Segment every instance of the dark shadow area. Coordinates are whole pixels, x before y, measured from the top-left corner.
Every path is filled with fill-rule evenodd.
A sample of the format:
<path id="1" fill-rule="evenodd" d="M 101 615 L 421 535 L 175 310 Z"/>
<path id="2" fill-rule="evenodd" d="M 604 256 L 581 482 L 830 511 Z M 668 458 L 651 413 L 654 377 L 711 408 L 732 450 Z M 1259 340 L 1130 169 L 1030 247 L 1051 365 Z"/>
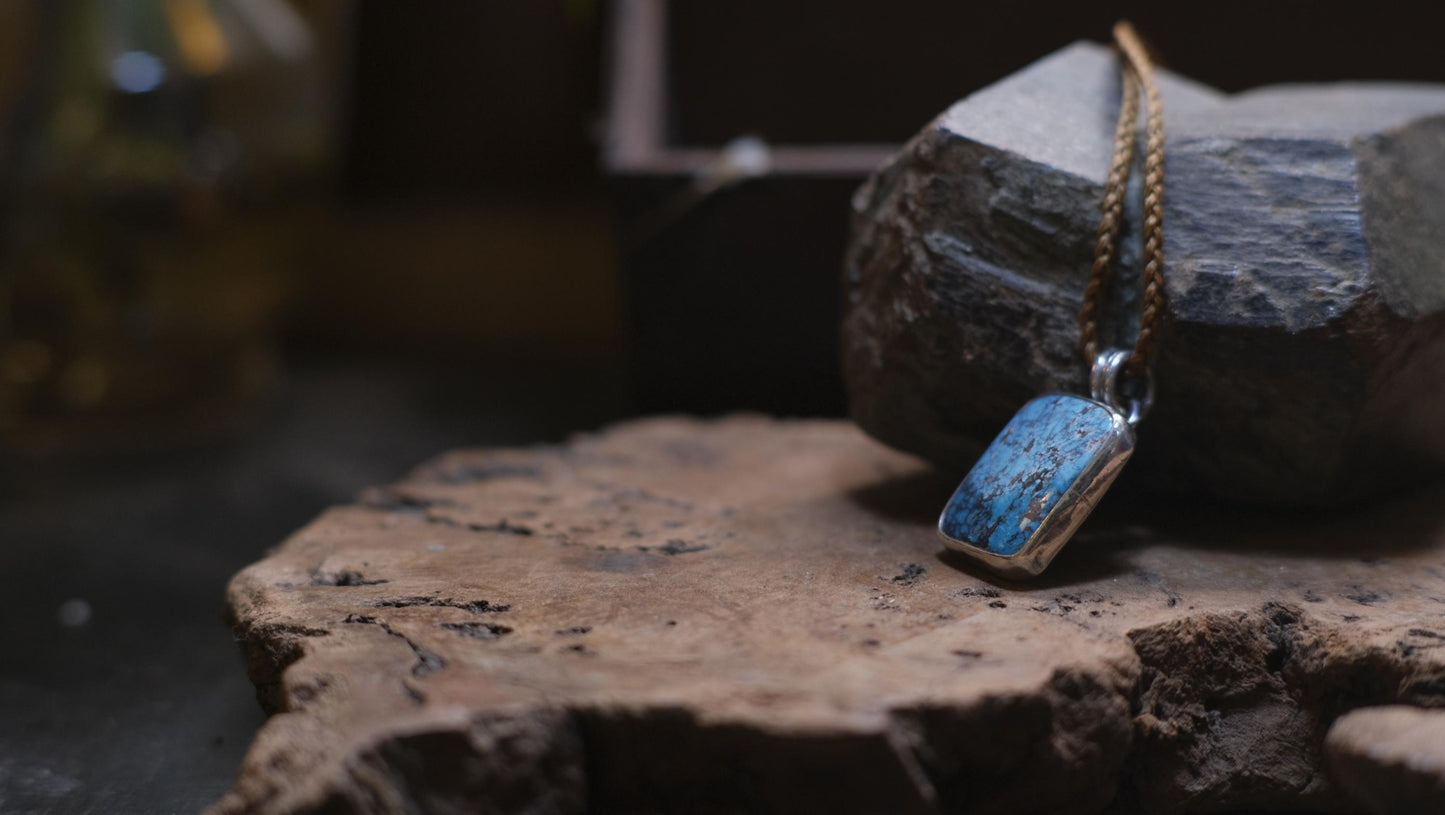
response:
<path id="1" fill-rule="evenodd" d="M 1027 582 L 1010 580 L 994 574 L 962 553 L 940 546 L 937 556 L 939 562 L 987 583 L 1008 590 L 1042 590 L 1063 588 L 1126 574 L 1132 569 L 1121 549 L 1086 547 L 1076 539 L 1060 553 L 1044 573 Z"/>
<path id="2" fill-rule="evenodd" d="M 1403 552 L 1429 545 L 1445 527 L 1445 485 L 1425 485 L 1389 499 L 1370 504 L 1333 509 L 1267 510 L 1176 498 L 1137 497 L 1132 507 L 1115 502 L 1101 508 L 1100 524 L 1105 527 L 1122 522 L 1127 512 L 1150 539 L 1164 539 L 1199 548 L 1240 550 L 1316 558 L 1374 560 L 1394 552 Z M 1092 520 L 1084 529 L 1095 529 Z"/>
<path id="3" fill-rule="evenodd" d="M 599 424 L 627 410 L 609 367 L 576 362 L 521 364 L 438 359 L 373 361 L 307 357 L 296 361 L 274 405 L 233 434 L 205 443 L 155 450 L 38 458 L 12 456 L 0 464 L 0 650 L 7 655 L 0 679 L 0 812 L 196 812 L 225 792 L 262 716 L 241 657 L 222 623 L 223 591 L 227 578 L 328 507 L 352 500 L 360 489 L 396 479 L 430 456 L 457 446 L 533 443 Z"/>
<path id="4" fill-rule="evenodd" d="M 940 512 L 962 477 L 936 468 L 926 468 L 901 477 L 886 479 L 852 491 L 849 496 L 858 505 L 889 520 L 931 527 L 936 526 Z"/>
<path id="5" fill-rule="evenodd" d="M 1173 496 L 1150 495 L 1136 489 L 1109 493 L 1043 575 L 1024 583 L 1003 579 L 940 543 L 939 562 L 1002 588 L 1051 589 L 1107 578 L 1130 571 L 1129 551 L 1162 541 L 1201 549 L 1255 552 L 1315 559 L 1357 560 L 1367 564 L 1382 563 L 1391 555 L 1430 545 L 1445 528 L 1445 485 L 1428 485 L 1386 501 L 1334 510 L 1269 510 Z M 851 492 L 849 498 L 867 510 L 892 521 L 932 528 L 960 477 L 933 467 L 894 478 L 884 479 Z"/>

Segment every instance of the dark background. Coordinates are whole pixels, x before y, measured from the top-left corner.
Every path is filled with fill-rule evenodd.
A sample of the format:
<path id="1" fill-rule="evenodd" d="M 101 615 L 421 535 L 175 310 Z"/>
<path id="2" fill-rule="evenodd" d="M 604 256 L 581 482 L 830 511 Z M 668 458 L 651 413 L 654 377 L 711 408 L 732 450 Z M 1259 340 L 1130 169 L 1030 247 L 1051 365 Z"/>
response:
<path id="1" fill-rule="evenodd" d="M 37 401 L 10 404 L 0 485 L 0 812 L 194 812 L 222 794 L 261 716 L 221 616 L 225 579 L 321 511 L 452 446 L 549 442 L 639 412 L 753 410 L 842 416 L 844 401 L 834 362 L 838 261 L 846 231 L 848 195 L 864 175 L 845 162 L 825 174 L 778 174 L 698 199 L 639 236 L 690 182 L 687 171 L 610 165 L 605 145 L 609 54 L 628 37 L 607 24 L 619 4 L 340 0 L 297 4 L 324 24 L 335 65 L 333 141 L 320 189 L 306 207 L 274 216 L 304 225 L 289 239 L 285 294 L 248 337 L 269 359 L 261 384 L 243 391 L 181 390 L 162 400 L 67 410 Z M 1445 80 L 1438 42 L 1445 10 L 1340 3 L 790 2 L 676 3 L 665 27 L 662 149 L 719 146 L 744 133 L 799 147 L 899 143 L 955 99 L 1077 38 L 1105 39 L 1114 19 L 1131 16 L 1172 69 L 1229 91 L 1272 82 L 1366 79 Z M 25 128 L 28 54 L 44 35 L 16 2 L 0 22 L 0 134 Z M 77 597 L 93 610 L 85 625 L 62 626 L 57 609 Z"/>

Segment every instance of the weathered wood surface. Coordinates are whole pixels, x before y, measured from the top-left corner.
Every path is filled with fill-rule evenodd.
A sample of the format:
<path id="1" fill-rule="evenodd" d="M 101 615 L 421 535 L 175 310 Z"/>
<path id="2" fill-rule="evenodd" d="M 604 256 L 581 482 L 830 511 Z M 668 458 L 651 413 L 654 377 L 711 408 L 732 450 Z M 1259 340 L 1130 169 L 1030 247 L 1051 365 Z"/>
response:
<path id="1" fill-rule="evenodd" d="M 1381 495 L 1445 473 L 1445 284 L 1439 261 L 1445 251 L 1445 85 L 1383 83 L 1269 87 L 1229 96 L 1167 72 L 1160 75 L 1168 135 L 1165 210 L 1168 316 L 1157 365 L 1158 399 L 1124 481 L 1181 495 L 1209 494 L 1256 505 L 1327 505 Z M 1079 355 L 1077 317 L 1088 278 L 1119 102 L 1118 62 L 1104 46 L 1079 42 L 963 99 L 928 125 L 859 192 L 845 271 L 844 363 L 852 413 L 864 429 L 891 444 L 963 471 L 1024 401 L 1042 392 L 1085 392 L 1087 371 Z M 1138 196 L 1130 205 L 1111 322 L 1116 344 L 1131 348 L 1139 315 Z"/>
<path id="2" fill-rule="evenodd" d="M 630 424 L 559 447 L 450 453 L 353 505 L 331 510 L 232 581 L 229 608 L 262 699 L 276 710 L 250 749 L 234 788 L 212 814 L 343 812 L 817 811 L 838 812 L 1166 812 L 1244 807 L 1347 807 L 1321 752 L 1327 728 L 1341 712 L 1370 704 L 1445 705 L 1445 492 L 1421 493 L 1357 515 L 1272 517 L 1107 503 L 1038 583 L 998 586 L 945 555 L 933 524 L 954 483 L 917 460 L 873 442 L 848 423 L 739 417 L 711 422 L 667 418 Z"/>

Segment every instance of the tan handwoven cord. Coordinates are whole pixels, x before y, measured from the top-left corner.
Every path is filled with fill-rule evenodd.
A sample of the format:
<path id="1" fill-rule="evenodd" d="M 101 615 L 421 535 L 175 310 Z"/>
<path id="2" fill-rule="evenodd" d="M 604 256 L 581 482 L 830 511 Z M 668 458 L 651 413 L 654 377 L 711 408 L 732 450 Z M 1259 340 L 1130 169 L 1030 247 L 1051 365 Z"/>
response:
<path id="1" fill-rule="evenodd" d="M 1116 257 L 1128 182 L 1134 160 L 1139 98 L 1141 86 L 1147 111 L 1143 219 L 1144 288 L 1141 327 L 1127 370 L 1132 374 L 1145 374 L 1150 369 L 1157 346 L 1160 323 L 1166 310 L 1163 249 L 1164 133 L 1162 104 L 1151 61 L 1134 27 L 1122 20 L 1113 29 L 1115 45 L 1122 54 L 1122 100 L 1115 134 L 1113 158 L 1106 183 L 1094 259 L 1079 318 L 1082 350 L 1087 365 L 1093 366 L 1101 351 L 1099 315 Z"/>

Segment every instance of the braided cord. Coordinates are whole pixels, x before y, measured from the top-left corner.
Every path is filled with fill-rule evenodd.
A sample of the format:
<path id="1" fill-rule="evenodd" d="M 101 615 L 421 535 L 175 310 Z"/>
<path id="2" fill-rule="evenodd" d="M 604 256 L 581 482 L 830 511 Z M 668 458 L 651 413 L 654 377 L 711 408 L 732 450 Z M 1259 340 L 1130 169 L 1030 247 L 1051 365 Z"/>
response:
<path id="1" fill-rule="evenodd" d="M 1143 223 L 1144 294 L 1140 332 L 1127 366 L 1130 374 L 1147 374 L 1156 353 L 1161 321 L 1167 308 L 1164 279 L 1163 218 L 1164 170 L 1164 129 L 1161 97 L 1149 55 L 1132 25 L 1122 21 L 1114 27 L 1114 41 L 1122 56 L 1122 99 L 1115 133 L 1113 157 L 1106 183 L 1093 263 L 1079 318 L 1082 351 L 1087 365 L 1093 366 L 1101 350 L 1099 316 L 1117 256 L 1118 236 L 1122 225 L 1124 204 L 1135 154 L 1136 128 L 1141 90 L 1146 112 L 1146 130 Z"/>

